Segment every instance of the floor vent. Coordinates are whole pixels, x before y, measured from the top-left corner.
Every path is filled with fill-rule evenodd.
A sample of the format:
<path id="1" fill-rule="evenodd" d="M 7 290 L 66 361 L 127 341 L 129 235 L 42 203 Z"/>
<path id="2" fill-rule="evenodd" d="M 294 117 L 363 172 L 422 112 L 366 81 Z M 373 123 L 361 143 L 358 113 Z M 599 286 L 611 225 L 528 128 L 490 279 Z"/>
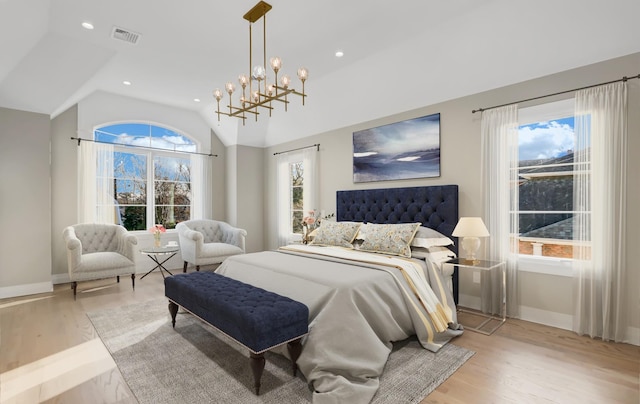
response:
<path id="1" fill-rule="evenodd" d="M 122 28 L 114 27 L 112 31 L 111 37 L 115 39 L 124 41 L 133 44 L 137 44 L 141 36 L 142 35 Z"/>

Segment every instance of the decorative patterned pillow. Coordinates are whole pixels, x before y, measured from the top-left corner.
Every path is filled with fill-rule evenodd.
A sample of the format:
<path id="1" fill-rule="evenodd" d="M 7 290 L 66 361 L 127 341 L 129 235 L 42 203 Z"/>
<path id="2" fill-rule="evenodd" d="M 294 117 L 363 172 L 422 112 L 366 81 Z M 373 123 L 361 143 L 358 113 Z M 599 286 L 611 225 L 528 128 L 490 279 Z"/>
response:
<path id="1" fill-rule="evenodd" d="M 416 247 L 420 247 L 429 248 L 435 246 L 444 246 L 453 245 L 454 243 L 451 239 L 433 229 L 424 226 L 420 226 L 417 231 L 412 242 L 411 241 L 411 246 Z"/>
<path id="2" fill-rule="evenodd" d="M 406 257 L 411 257 L 411 251 L 410 244 L 420 224 L 421 223 L 387 224 L 377 224 L 367 223 L 366 236 L 360 247 L 360 251 L 365 251 L 395 255 Z"/>
<path id="3" fill-rule="evenodd" d="M 322 221 L 312 242 L 311 245 L 337 246 L 353 248 L 352 243 L 362 223 L 358 222 L 340 222 Z"/>

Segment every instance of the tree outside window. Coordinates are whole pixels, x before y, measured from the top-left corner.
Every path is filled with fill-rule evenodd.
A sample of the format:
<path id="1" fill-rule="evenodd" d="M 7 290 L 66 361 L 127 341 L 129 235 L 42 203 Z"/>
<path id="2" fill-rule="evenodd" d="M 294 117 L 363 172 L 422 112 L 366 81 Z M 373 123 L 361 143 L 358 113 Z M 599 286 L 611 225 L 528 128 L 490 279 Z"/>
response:
<path id="1" fill-rule="evenodd" d="M 292 233 L 297 234 L 302 234 L 302 221 L 304 216 L 303 205 L 304 196 L 303 193 L 304 169 L 302 162 L 295 162 L 289 164 L 290 170 L 291 202 L 291 223 Z"/>

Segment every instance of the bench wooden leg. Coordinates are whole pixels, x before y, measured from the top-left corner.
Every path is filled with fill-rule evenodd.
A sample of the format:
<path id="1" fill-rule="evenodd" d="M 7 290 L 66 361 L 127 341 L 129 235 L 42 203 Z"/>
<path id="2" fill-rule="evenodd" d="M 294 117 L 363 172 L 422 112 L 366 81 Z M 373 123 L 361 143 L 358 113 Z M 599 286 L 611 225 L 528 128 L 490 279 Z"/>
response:
<path id="1" fill-rule="evenodd" d="M 176 319 L 176 315 L 178 311 L 179 306 L 172 301 L 169 301 L 168 307 L 172 320 L 172 325 L 174 329 L 175 327 Z"/>
<path id="2" fill-rule="evenodd" d="M 264 353 L 258 354 L 250 353 L 250 366 L 254 376 L 254 380 L 255 394 L 259 396 L 260 383 L 261 377 L 265 366 L 265 362 Z"/>
<path id="3" fill-rule="evenodd" d="M 298 368 L 297 364 L 297 360 L 302 352 L 301 338 L 299 338 L 293 341 L 292 341 L 287 344 L 287 348 L 292 362 L 292 372 L 294 377 L 296 376 Z"/>
<path id="4" fill-rule="evenodd" d="M 184 261 L 183 269 L 183 273 L 186 273 L 187 271 L 187 267 L 188 265 L 187 261 Z"/>

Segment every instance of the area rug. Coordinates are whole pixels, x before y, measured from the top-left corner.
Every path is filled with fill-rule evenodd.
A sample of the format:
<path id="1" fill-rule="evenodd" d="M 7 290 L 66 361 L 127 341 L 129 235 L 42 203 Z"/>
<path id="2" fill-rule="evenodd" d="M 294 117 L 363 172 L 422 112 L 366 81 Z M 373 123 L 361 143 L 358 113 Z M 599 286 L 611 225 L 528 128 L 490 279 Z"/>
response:
<path id="1" fill-rule="evenodd" d="M 253 378 L 248 363 L 248 351 L 190 314 L 179 310 L 175 330 L 171 325 L 167 298 L 161 298 L 139 304 L 87 313 L 101 339 L 113 357 L 123 377 L 141 404 L 206 403 L 267 403 L 279 404 L 312 402 L 312 393 L 303 376 L 292 377 L 290 361 L 278 353 L 266 352 L 266 365 L 261 381 L 260 396 L 253 395 Z M 459 368 L 474 352 L 448 343 L 437 354 L 423 349 L 415 339 L 409 339 L 395 344 L 380 381 L 380 387 L 372 403 L 418 403 Z"/>

